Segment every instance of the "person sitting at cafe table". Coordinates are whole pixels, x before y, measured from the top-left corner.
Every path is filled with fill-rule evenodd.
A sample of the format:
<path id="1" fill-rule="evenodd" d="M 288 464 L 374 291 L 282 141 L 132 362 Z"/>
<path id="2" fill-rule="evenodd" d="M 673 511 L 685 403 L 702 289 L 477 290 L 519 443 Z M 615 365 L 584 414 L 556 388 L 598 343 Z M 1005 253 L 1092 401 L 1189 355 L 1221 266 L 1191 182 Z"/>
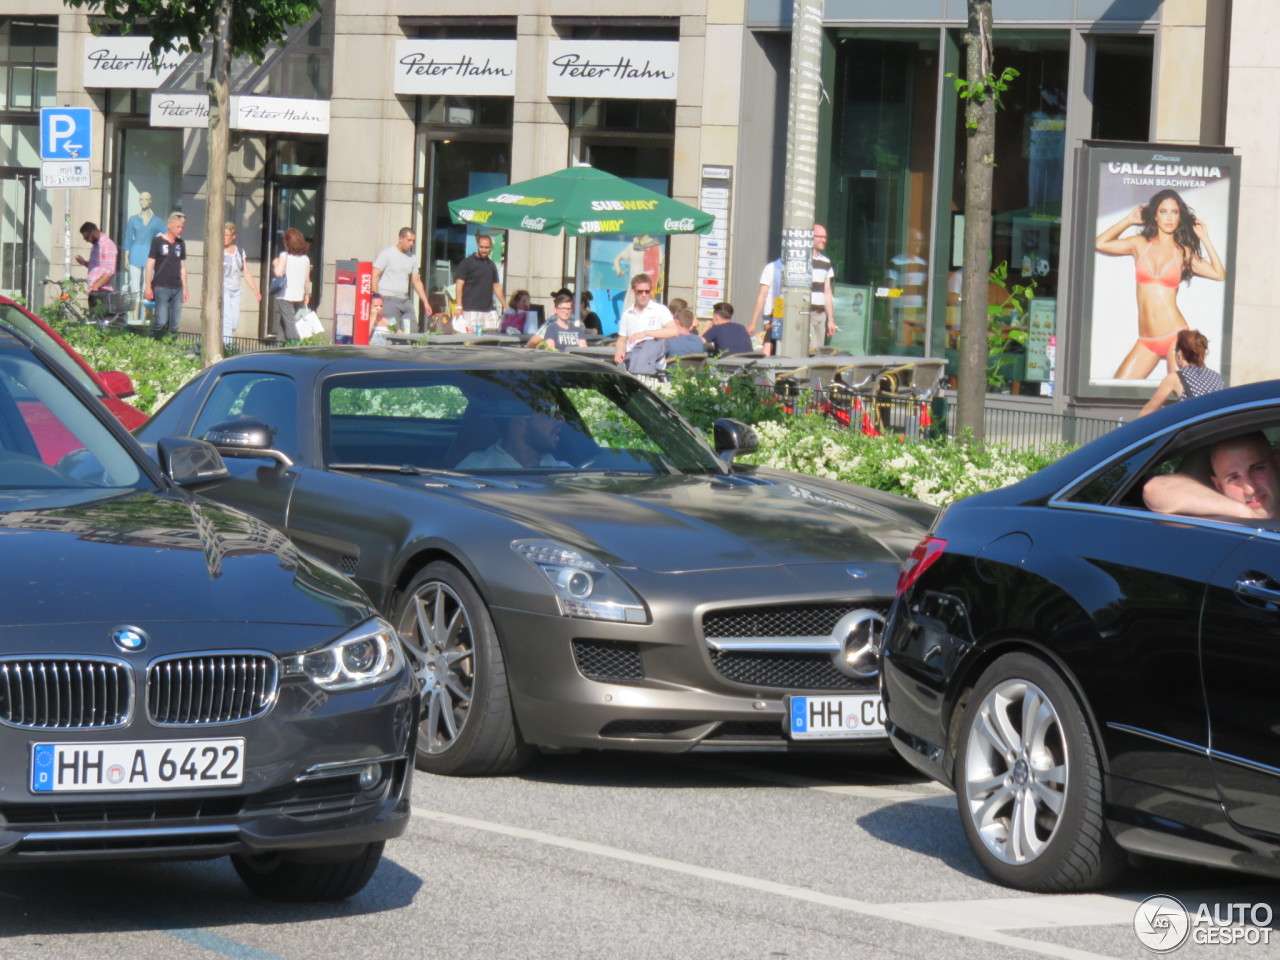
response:
<path id="1" fill-rule="evenodd" d="M 702 336 L 708 352 L 719 357 L 728 354 L 752 353 L 754 348 L 750 335 L 743 325 L 733 320 L 734 309 L 732 304 L 723 301 L 714 304 L 712 323 Z"/>
<path id="2" fill-rule="evenodd" d="M 545 344 L 549 349 L 565 351 L 575 347 L 586 347 L 585 330 L 577 318 L 573 316 L 574 300 L 571 295 L 563 293 L 556 296 L 554 300 L 554 316 L 531 336 L 526 346 L 536 348 Z"/>

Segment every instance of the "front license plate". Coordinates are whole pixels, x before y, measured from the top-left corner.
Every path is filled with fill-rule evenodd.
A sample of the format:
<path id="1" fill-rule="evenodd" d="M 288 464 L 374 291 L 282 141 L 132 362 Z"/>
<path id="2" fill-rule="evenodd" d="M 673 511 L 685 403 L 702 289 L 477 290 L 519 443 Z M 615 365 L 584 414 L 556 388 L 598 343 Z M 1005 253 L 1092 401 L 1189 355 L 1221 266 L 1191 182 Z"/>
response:
<path id="1" fill-rule="evenodd" d="M 33 745 L 31 759 L 31 788 L 33 792 L 68 792 L 175 789 L 240 785 L 244 780 L 244 738 L 211 740 L 75 743 L 37 743 Z"/>
<path id="2" fill-rule="evenodd" d="M 789 696 L 789 714 L 790 734 L 793 739 L 854 739 L 885 737 L 883 704 L 880 695 L 847 695 L 843 696 Z"/>

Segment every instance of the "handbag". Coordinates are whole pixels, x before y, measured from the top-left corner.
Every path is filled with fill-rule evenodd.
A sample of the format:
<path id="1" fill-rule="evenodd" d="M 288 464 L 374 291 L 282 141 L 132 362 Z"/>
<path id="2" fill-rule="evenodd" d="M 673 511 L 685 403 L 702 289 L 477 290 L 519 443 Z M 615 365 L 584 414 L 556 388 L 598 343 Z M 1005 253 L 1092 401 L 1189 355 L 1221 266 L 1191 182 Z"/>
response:
<path id="1" fill-rule="evenodd" d="M 269 295 L 278 297 L 285 291 L 286 283 L 286 277 L 281 276 L 272 278 L 269 284 Z"/>
<path id="2" fill-rule="evenodd" d="M 308 309 L 298 313 L 294 318 L 294 323 L 300 338 L 309 338 L 324 334 L 324 328 L 318 316 L 314 310 Z"/>

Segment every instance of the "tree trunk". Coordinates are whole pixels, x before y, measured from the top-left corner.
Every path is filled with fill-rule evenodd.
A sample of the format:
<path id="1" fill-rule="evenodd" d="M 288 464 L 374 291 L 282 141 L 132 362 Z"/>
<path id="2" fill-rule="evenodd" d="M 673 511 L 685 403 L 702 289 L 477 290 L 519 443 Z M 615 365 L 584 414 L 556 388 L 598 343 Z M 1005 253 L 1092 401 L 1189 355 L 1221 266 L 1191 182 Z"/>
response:
<path id="1" fill-rule="evenodd" d="M 967 428 L 978 442 L 983 439 L 988 349 L 988 291 L 990 270 L 992 187 L 995 158 L 995 98 L 989 89 L 985 96 L 965 99 L 966 143 L 964 252 L 957 399 L 957 429 L 962 432 Z M 991 45 L 992 29 L 992 0 L 968 0 L 966 75 L 971 90 L 993 72 Z"/>
<path id="2" fill-rule="evenodd" d="M 206 367 L 222 358 L 223 229 L 226 221 L 229 136 L 230 37 L 233 0 L 218 0 L 217 23 L 212 41 L 212 62 L 207 87 L 209 95 L 209 114 L 206 197 L 205 256 L 202 300 L 203 362 Z"/>

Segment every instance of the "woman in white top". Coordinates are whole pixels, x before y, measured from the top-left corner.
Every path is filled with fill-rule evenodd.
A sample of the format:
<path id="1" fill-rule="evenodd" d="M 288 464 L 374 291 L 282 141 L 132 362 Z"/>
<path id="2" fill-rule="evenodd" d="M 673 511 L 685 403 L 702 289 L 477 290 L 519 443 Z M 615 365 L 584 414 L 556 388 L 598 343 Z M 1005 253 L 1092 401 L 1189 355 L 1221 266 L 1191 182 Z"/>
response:
<path id="1" fill-rule="evenodd" d="M 283 235 L 284 251 L 273 260 L 273 276 L 285 278 L 285 290 L 275 299 L 273 333 L 287 342 L 295 342 L 300 339 L 295 322 L 295 315 L 300 312 L 309 300 L 311 289 L 311 264 L 307 255 L 309 244 L 297 228 L 288 228 Z"/>

